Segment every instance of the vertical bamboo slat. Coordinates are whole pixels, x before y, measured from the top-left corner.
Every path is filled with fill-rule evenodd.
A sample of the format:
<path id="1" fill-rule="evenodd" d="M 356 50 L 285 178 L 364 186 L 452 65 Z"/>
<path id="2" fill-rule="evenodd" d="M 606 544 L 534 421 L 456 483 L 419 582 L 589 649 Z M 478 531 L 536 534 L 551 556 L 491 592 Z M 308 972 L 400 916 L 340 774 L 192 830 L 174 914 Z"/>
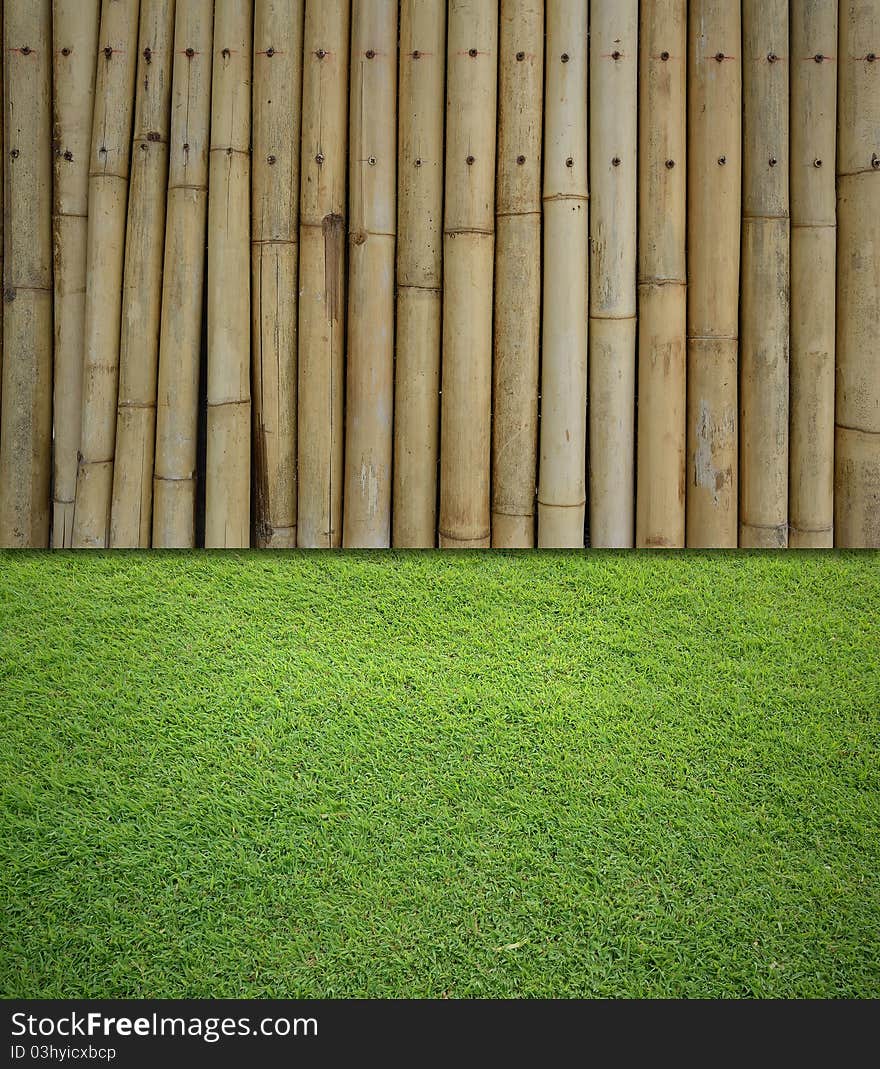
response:
<path id="1" fill-rule="evenodd" d="M 685 533 L 686 359 L 686 128 L 687 0 L 659 0 L 642 6 L 640 27 L 639 186 L 639 322 L 636 543 L 640 547 L 684 547 Z"/>
<path id="2" fill-rule="evenodd" d="M 204 281 L 213 31 L 213 0 L 176 0 L 168 186 L 157 396 L 152 539 L 153 548 L 187 548 L 195 546 L 196 476 L 199 381 Z"/>
<path id="3" fill-rule="evenodd" d="M 443 183 L 443 165 L 446 5 L 436 0 L 402 0 L 400 14 L 398 161 L 397 285 L 392 540 L 395 547 L 430 548 L 436 544 L 437 474 L 439 451 Z"/>
<path id="4" fill-rule="evenodd" d="M 583 548 L 586 486 L 588 313 L 589 230 L 587 114 L 589 1 L 547 0 L 546 31 L 544 148 L 543 165 L 543 302 L 542 325 L 540 451 L 538 498 L 538 543 L 540 547 Z"/>
<path id="5" fill-rule="evenodd" d="M 72 543 L 75 548 L 108 548 L 116 425 L 123 273 L 139 13 L 139 0 L 103 0 L 100 29 L 89 167 L 88 232 L 81 439 L 74 514 Z"/>
<path id="6" fill-rule="evenodd" d="M 392 0 L 354 0 L 351 42 L 350 159 L 349 220 L 348 344 L 343 544 L 348 547 L 387 548 L 391 540 L 391 471 L 393 447 L 394 309 L 396 199 L 397 4 Z"/>
<path id="7" fill-rule="evenodd" d="M 2 88 L 5 84 L 4 77 L 5 73 L 3 56 L 5 51 L 5 42 L 3 24 L 3 9 L 0 3 L 0 113 L 0 171 L 0 416 L 2 416 L 3 343 L 3 308 L 5 301 L 4 244 L 4 227 L 5 207 L 4 184 L 5 159 L 4 144 L 5 110 L 5 92 Z"/>
<path id="8" fill-rule="evenodd" d="M 341 545 L 342 525 L 345 310 L 345 214 L 350 6 L 348 0 L 306 0 L 304 39 L 300 225 L 300 266 L 298 356 L 298 546 L 309 548 L 327 548 Z"/>
<path id="9" fill-rule="evenodd" d="M 445 175 L 443 351 L 442 364 L 440 509 L 439 542 L 442 548 L 488 548 L 490 537 L 490 447 L 494 238 L 495 143 L 496 126 L 498 7 L 487 0 L 451 0 L 448 10 L 446 166 Z"/>
<path id="10" fill-rule="evenodd" d="M 689 8 L 688 161 L 688 261 L 687 459 L 686 538 L 687 547 L 737 547 L 737 389 L 741 179 L 741 108 L 742 104 L 740 0 L 691 0 Z"/>
<path id="11" fill-rule="evenodd" d="M 205 488 L 205 548 L 242 548 L 250 545 L 251 396 L 250 391 L 250 176 L 252 5 L 248 0 L 216 0 L 212 89 L 208 214 L 207 316 L 208 349 L 207 376 L 207 446 Z"/>
<path id="12" fill-rule="evenodd" d="M 5 159 L 4 205 L 5 222 L 2 416 L 0 420 L 0 547 L 40 548 L 49 545 L 52 420 L 53 275 L 52 270 L 52 148 L 51 103 L 52 40 L 51 0 L 7 0 L 2 14 L 4 63 L 3 108 Z"/>
<path id="13" fill-rule="evenodd" d="M 589 395 L 590 544 L 599 547 L 628 547 L 634 543 L 636 267 L 638 0 L 592 0 L 590 32 L 590 143 L 591 236 Z"/>
<path id="14" fill-rule="evenodd" d="M 252 321 L 254 517 L 256 546 L 267 548 L 290 548 L 296 545 L 297 282 L 298 278 L 300 114 L 302 78 L 303 0 L 256 0 L 254 30 L 253 144 L 252 163 Z"/>
<path id="15" fill-rule="evenodd" d="M 82 382 L 86 276 L 89 157 L 101 0 L 53 0 L 54 193 L 53 200 L 54 280 L 53 496 L 52 547 L 64 549 L 72 546 L 73 518 L 81 428 Z"/>
<path id="16" fill-rule="evenodd" d="M 502 0 L 499 42 L 499 105 L 497 163 L 494 338 L 493 371 L 492 546 L 500 548 L 532 548 L 535 538 L 535 502 L 537 475 L 538 393 L 541 291 L 541 179 L 543 100 L 544 0 Z"/>
<path id="17" fill-rule="evenodd" d="M 834 527 L 837 547 L 880 548 L 880 322 L 880 145 L 877 140 L 880 129 L 880 0 L 850 0 L 841 7 L 838 50 L 839 68 L 837 194 L 838 241 L 837 246 L 837 296 Z"/>
<path id="18" fill-rule="evenodd" d="M 109 545 L 114 548 L 141 548 L 150 547 L 162 275 L 165 231 L 170 101 L 173 64 L 174 0 L 141 0 L 139 52 L 125 254 L 116 437 Z"/>
<path id="19" fill-rule="evenodd" d="M 837 52 L 837 0 L 796 0 L 791 6 L 790 156 L 791 238 L 789 541 L 790 548 L 830 548 L 833 544 L 835 290 L 836 212 L 835 166 L 836 150 Z"/>

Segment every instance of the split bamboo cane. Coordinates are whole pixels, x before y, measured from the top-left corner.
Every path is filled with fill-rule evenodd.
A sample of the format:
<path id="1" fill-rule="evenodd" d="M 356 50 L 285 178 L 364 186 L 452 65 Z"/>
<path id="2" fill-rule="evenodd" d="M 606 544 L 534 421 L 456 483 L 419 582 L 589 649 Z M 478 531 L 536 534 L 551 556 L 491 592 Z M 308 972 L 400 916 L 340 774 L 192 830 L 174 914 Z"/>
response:
<path id="1" fill-rule="evenodd" d="M 590 140 L 591 238 L 589 394 L 590 544 L 597 547 L 632 547 L 634 534 L 636 271 L 638 0 L 592 0 L 590 35 Z"/>
<path id="2" fill-rule="evenodd" d="M 250 545 L 251 394 L 250 389 L 250 175 L 252 6 L 249 0 L 216 0 L 209 173 L 207 305 L 208 358 L 207 365 L 207 444 L 205 490 L 205 548 L 242 548 Z"/>
<path id="3" fill-rule="evenodd" d="M 403 0 L 400 12 L 396 354 L 393 479 L 393 543 L 396 547 L 429 548 L 436 544 L 437 476 L 439 452 L 444 108 L 446 5 L 438 0 Z"/>
<path id="4" fill-rule="evenodd" d="M 176 0 L 169 154 L 169 169 L 157 394 L 155 462 L 153 484 L 152 544 L 154 548 L 189 548 L 195 546 L 197 435 L 204 279 L 213 29 L 213 0 Z"/>
<path id="5" fill-rule="evenodd" d="M 349 223 L 350 227 L 347 382 L 343 543 L 346 547 L 381 548 L 391 545 L 391 472 L 393 443 L 394 316 L 396 189 L 397 4 L 392 0 L 354 0 L 351 47 L 350 154 Z"/>
<path id="6" fill-rule="evenodd" d="M 789 507 L 789 547 L 794 548 L 830 548 L 833 543 L 835 296 L 836 204 L 835 174 L 837 77 L 837 0 L 794 0 L 791 6 L 790 158 L 791 176 L 791 309 Z"/>
<path id="7" fill-rule="evenodd" d="M 109 535 L 115 440 L 123 273 L 139 10 L 138 0 L 103 0 L 100 28 L 89 168 L 88 230 L 81 439 L 74 514 L 72 545 L 77 548 L 107 548 Z"/>
<path id="8" fill-rule="evenodd" d="M 691 0 L 689 8 L 688 162 L 688 307 L 686 544 L 690 547 L 737 547 L 737 379 L 741 180 L 741 112 L 742 100 L 740 0 Z"/>
<path id="9" fill-rule="evenodd" d="M 53 420 L 54 426 L 52 548 L 66 549 L 72 546 L 73 518 L 81 427 L 82 383 L 86 274 L 89 159 L 101 0 L 53 0 L 54 140 L 55 144 L 53 209 L 54 271 L 54 365 Z"/>
<path id="10" fill-rule="evenodd" d="M 350 4 L 347 0 L 306 0 L 304 39 L 300 221 L 300 267 L 298 353 L 298 501 L 297 540 L 300 547 L 323 548 L 340 546 L 342 529 L 345 309 L 345 216 Z"/>
<path id="11" fill-rule="evenodd" d="M 4 219 L 5 215 L 4 178 L 5 163 L 4 142 L 5 113 L 4 96 L 2 88 L 5 84 L 3 55 L 5 51 L 5 42 L 3 26 L 3 10 L 0 4 L 0 111 L 4 112 L 0 116 L 0 416 L 2 416 L 3 343 L 3 307 L 5 300 L 4 248 Z"/>
<path id="12" fill-rule="evenodd" d="M 51 0 L 7 0 L 2 14 L 4 65 L 3 97 L 5 160 L 5 224 L 2 417 L 0 421 L 0 547 L 40 548 L 49 545 L 52 424 L 53 275 L 52 270 L 52 146 L 51 101 L 52 39 Z"/>
<path id="13" fill-rule="evenodd" d="M 496 124 L 498 5 L 484 0 L 451 0 L 448 10 L 446 166 L 445 175 L 443 343 L 439 546 L 450 548 L 488 548 L 490 537 L 490 450 L 494 228 L 495 147 Z"/>
<path id="14" fill-rule="evenodd" d="M 639 322 L 636 543 L 640 547 L 684 547 L 685 533 L 686 361 L 686 128 L 687 0 L 659 0 L 642 6 L 640 28 L 639 183 Z"/>
<path id="15" fill-rule="evenodd" d="M 880 0 L 852 0 L 841 8 L 838 51 L 839 69 L 837 192 L 838 241 L 837 246 L 837 288 L 835 476 L 835 546 L 880 549 L 880 320 L 880 146 L 877 141 L 880 124 Z"/>
<path id="16" fill-rule="evenodd" d="M 588 71 L 588 0 L 548 0 L 546 26 L 545 99 L 543 178 L 543 232 L 544 256 L 541 389 L 540 453 L 538 496 L 538 544 L 542 547 L 584 547 L 586 480 L 589 234 L 587 111 Z"/>
<path id="17" fill-rule="evenodd" d="M 254 30 L 253 149 L 252 168 L 252 310 L 253 446 L 255 542 L 261 548 L 291 548 L 296 546 L 297 276 L 298 271 L 300 119 L 302 76 L 303 0 L 256 0 Z"/>
<path id="18" fill-rule="evenodd" d="M 740 466 L 739 545 L 745 548 L 785 548 L 787 544 L 789 400 L 789 291 L 790 287 L 789 180 L 789 69 L 794 58 L 790 53 L 788 0 L 743 0 L 743 174 L 741 288 Z"/>
<path id="19" fill-rule="evenodd" d="M 496 207 L 495 294 L 493 384 L 492 545 L 501 548 L 529 548 L 534 545 L 538 418 L 537 409 L 539 362 L 541 289 L 541 164 L 542 160 L 544 0 L 501 0 L 499 63 L 500 67 Z"/>
<path id="20" fill-rule="evenodd" d="M 111 513 L 110 544 L 113 548 L 149 548 L 151 537 L 159 337 L 167 189 L 171 86 L 173 65 L 174 0 L 141 0 L 139 54 L 126 239 L 115 454 Z"/>

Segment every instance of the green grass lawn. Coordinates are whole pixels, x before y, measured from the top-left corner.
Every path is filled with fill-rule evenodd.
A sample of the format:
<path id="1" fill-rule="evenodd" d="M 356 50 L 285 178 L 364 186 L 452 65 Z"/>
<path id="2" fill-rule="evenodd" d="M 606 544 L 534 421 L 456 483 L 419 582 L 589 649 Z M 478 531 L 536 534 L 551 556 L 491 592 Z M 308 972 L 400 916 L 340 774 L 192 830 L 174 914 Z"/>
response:
<path id="1" fill-rule="evenodd" d="M 880 682 L 880 555 L 397 554 L 0 555 L 0 779 L 2 783 L 0 993 L 6 997 L 873 996 L 880 994 Z"/>

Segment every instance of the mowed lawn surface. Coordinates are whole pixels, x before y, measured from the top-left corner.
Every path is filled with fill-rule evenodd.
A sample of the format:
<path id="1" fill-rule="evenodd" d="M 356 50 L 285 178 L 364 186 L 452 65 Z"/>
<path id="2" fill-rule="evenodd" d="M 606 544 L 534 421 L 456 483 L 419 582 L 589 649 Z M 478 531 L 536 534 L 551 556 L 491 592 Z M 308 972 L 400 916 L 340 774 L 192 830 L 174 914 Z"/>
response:
<path id="1" fill-rule="evenodd" d="M 876 996 L 880 991 L 880 644 L 880 555 L 402 554 L 0 555 L 0 846 L 0 993 L 5 996 L 323 997 L 674 996 Z"/>

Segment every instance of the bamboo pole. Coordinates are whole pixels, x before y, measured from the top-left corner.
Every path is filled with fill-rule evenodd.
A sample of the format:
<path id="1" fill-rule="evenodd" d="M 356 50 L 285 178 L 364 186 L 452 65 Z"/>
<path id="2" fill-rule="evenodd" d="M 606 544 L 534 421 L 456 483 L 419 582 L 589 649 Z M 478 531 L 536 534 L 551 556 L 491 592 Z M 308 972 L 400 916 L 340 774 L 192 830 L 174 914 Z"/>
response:
<path id="1" fill-rule="evenodd" d="M 638 0 L 592 0 L 590 35 L 590 137 L 591 239 L 589 395 L 590 544 L 597 547 L 632 547 L 634 534 L 636 271 Z"/>
<path id="2" fill-rule="evenodd" d="M 393 443 L 394 316 L 396 192 L 397 3 L 392 0 L 354 0 L 351 51 L 349 218 L 350 224 L 347 384 L 343 545 L 348 547 L 379 548 L 391 546 L 391 471 Z"/>
<path id="3" fill-rule="evenodd" d="M 116 437 L 111 514 L 110 541 L 111 548 L 143 548 L 151 546 L 152 497 L 163 258 L 164 251 L 174 25 L 174 0 L 142 0 L 140 13 L 139 54 L 126 239 Z"/>
<path id="4" fill-rule="evenodd" d="M 51 0 L 7 0 L 3 17 L 4 81 L 3 85 L 4 141 L 6 149 L 4 195 L 5 224 L 2 416 L 0 420 L 0 547 L 38 548 L 48 546 L 52 435 L 52 352 L 53 334 L 51 90 L 52 51 Z"/>
<path id="5" fill-rule="evenodd" d="M 103 0 L 102 7 L 89 166 L 87 285 L 84 324 L 84 349 L 81 439 L 74 512 L 72 544 L 77 548 L 104 548 L 108 546 L 115 441 L 123 271 L 139 8 L 138 0 Z"/>
<path id="6" fill-rule="evenodd" d="M 0 418 L 2 418 L 3 343 L 3 308 L 5 301 L 5 292 L 6 286 L 4 270 L 4 221 L 5 213 L 4 180 L 5 163 L 4 140 L 5 115 L 4 92 L 2 88 L 5 84 L 4 76 L 5 72 L 4 65 L 5 42 L 3 25 L 4 21 L 2 4 L 0 4 L 0 112 L 0 178 Z"/>
<path id="7" fill-rule="evenodd" d="M 495 140 L 496 122 L 498 6 L 485 0 L 451 0 L 448 10 L 447 75 L 447 115 L 444 234 L 444 281 L 439 544 L 447 548 L 478 548 L 490 545 L 490 449 L 494 232 Z"/>
<path id="8" fill-rule="evenodd" d="M 686 366 L 686 124 L 687 0 L 658 0 L 641 8 L 640 41 L 639 162 L 639 237 L 638 294 L 639 327 L 637 455 L 636 544 L 640 547 L 683 547 L 685 535 Z"/>
<path id="9" fill-rule="evenodd" d="M 853 0 L 841 10 L 838 51 L 839 61 L 837 219 L 838 217 L 835 454 L 835 546 L 880 549 L 880 319 L 880 145 L 876 142 L 880 125 L 880 0 Z"/>
<path id="10" fill-rule="evenodd" d="M 54 170 L 53 219 L 54 264 L 54 365 L 53 420 L 54 426 L 52 548 L 72 547 L 73 517 L 81 426 L 82 383 L 86 272 L 89 157 L 101 0 L 53 0 L 53 72 Z"/>
<path id="11" fill-rule="evenodd" d="M 344 405 L 345 213 L 350 4 L 345 0 L 306 0 L 304 39 L 300 227 L 300 261 L 298 381 L 298 546 L 310 548 L 338 547 L 342 540 L 342 516 Z"/>
<path id="12" fill-rule="evenodd" d="M 830 548 L 833 544 L 835 289 L 836 207 L 835 174 L 837 75 L 837 0 L 796 0 L 791 6 L 791 97 L 790 101 L 791 211 L 791 319 L 789 501 L 789 546 L 793 548 Z"/>
<path id="13" fill-rule="evenodd" d="M 396 372 L 395 387 L 392 537 L 395 547 L 430 548 L 436 544 L 437 471 L 439 455 L 443 169 L 446 4 L 434 0 L 403 0 L 400 13 L 398 173 Z"/>
<path id="14" fill-rule="evenodd" d="M 493 360 L 492 545 L 501 548 L 529 548 L 534 545 L 538 420 L 537 407 L 541 313 L 541 169 L 542 158 L 544 0 L 501 0 L 498 143 L 497 156 L 494 347 Z"/>
<path id="15" fill-rule="evenodd" d="M 788 539 L 789 332 L 790 245 L 789 194 L 789 75 L 790 65 L 788 0 L 743 0 L 743 162 L 741 292 L 740 463 L 739 543 L 742 548 L 786 548 Z"/>
<path id="16" fill-rule="evenodd" d="M 303 0 L 256 0 L 254 30 L 253 155 L 252 164 L 252 287 L 253 447 L 255 544 L 262 548 L 291 548 L 296 546 L 297 275 L 298 269 L 300 116 L 302 78 Z"/>
<path id="17" fill-rule="evenodd" d="M 250 545 L 251 394 L 250 389 L 250 175 L 252 6 L 249 0 L 216 0 L 209 173 L 207 306 L 208 355 L 207 368 L 207 430 L 205 530 L 205 548 L 242 548 Z"/>
<path id="18" fill-rule="evenodd" d="M 587 388 L 589 259 L 587 103 L 588 77 L 588 0 L 572 3 L 548 0 L 546 21 L 545 116 L 543 171 L 543 231 L 544 255 L 541 388 L 540 454 L 538 496 L 538 543 L 539 547 L 584 547 L 586 488 Z"/>
<path id="19" fill-rule="evenodd" d="M 688 265 L 687 458 L 686 541 L 688 547 L 737 547 L 737 378 L 741 179 L 741 45 L 739 0 L 691 0 L 689 10 L 688 160 Z"/>
<path id="20" fill-rule="evenodd" d="M 195 546 L 197 435 L 204 279 L 213 33 L 213 0 L 176 0 L 169 154 L 169 168 L 157 394 L 152 543 L 154 548 L 189 548 Z"/>

